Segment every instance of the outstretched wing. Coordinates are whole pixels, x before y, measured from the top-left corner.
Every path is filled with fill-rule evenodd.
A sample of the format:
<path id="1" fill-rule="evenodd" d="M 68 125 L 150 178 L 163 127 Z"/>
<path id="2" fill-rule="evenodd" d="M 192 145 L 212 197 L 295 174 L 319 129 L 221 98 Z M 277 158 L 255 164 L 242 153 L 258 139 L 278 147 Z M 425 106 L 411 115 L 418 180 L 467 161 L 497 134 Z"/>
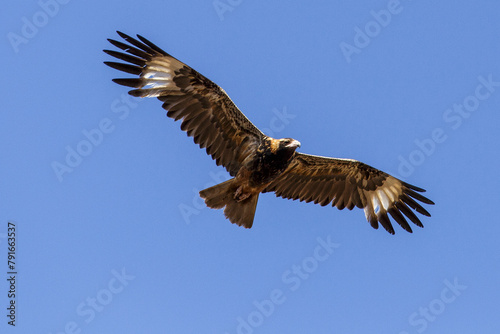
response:
<path id="1" fill-rule="evenodd" d="M 263 192 L 274 192 L 283 198 L 318 203 L 323 206 L 330 203 L 341 210 L 345 208 L 352 210 L 355 206 L 364 209 L 365 215 L 371 226 L 377 229 L 379 222 L 389 233 L 394 234 L 394 230 L 389 219 L 388 214 L 407 231 L 411 233 L 412 231 L 404 216 L 408 218 L 419 227 L 424 227 L 411 208 L 426 216 L 431 216 L 417 201 L 429 204 L 435 203 L 418 193 L 425 190 L 406 183 L 379 170 L 355 160 L 330 158 L 297 153 L 286 171 L 266 188 Z"/>
<path id="2" fill-rule="evenodd" d="M 177 120 L 181 119 L 181 129 L 194 138 L 194 142 L 199 144 L 201 148 L 206 148 L 207 154 L 211 155 L 218 165 L 223 165 L 233 177 L 245 159 L 254 152 L 264 135 L 259 129 L 252 124 L 230 99 L 223 89 L 190 67 L 176 59 L 146 39 L 138 35 L 138 40 L 120 32 L 116 32 L 129 44 L 110 39 L 107 41 L 127 53 L 108 50 L 103 50 L 108 54 L 127 63 L 105 62 L 110 67 L 138 76 L 138 78 L 120 79 L 112 80 L 118 84 L 134 88 L 129 94 L 138 97 L 156 97 L 163 102 L 163 108 L 167 110 L 167 116 Z"/>

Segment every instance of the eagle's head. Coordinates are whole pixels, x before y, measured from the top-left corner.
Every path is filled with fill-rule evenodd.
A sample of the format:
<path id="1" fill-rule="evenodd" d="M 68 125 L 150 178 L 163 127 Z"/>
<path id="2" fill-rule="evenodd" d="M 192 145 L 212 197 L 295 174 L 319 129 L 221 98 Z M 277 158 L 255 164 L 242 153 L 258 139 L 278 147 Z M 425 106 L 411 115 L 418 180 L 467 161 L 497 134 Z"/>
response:
<path id="1" fill-rule="evenodd" d="M 294 152 L 295 150 L 295 149 L 301 146 L 301 143 L 298 141 L 294 139 L 290 138 L 281 138 L 283 139 L 279 139 L 279 148 L 282 149 L 292 149 Z"/>
<path id="2" fill-rule="evenodd" d="M 277 154 L 283 156 L 287 160 L 292 157 L 296 149 L 301 146 L 300 142 L 294 139 L 290 138 L 283 138 L 278 140 Z"/>

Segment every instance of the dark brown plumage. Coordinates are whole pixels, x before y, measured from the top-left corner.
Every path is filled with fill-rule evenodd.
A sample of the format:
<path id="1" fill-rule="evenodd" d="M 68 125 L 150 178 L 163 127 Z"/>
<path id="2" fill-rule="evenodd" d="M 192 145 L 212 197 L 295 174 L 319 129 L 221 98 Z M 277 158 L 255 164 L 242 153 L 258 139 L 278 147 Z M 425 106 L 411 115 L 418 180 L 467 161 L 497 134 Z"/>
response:
<path id="1" fill-rule="evenodd" d="M 227 181 L 201 191 L 200 195 L 210 208 L 224 208 L 224 214 L 233 223 L 248 228 L 252 226 L 259 193 L 264 192 L 274 192 L 283 198 L 318 203 L 323 206 L 330 203 L 339 209 L 363 208 L 367 219 L 375 229 L 379 222 L 390 234 L 394 233 L 388 214 L 407 231 L 412 232 L 405 216 L 418 226 L 424 227 L 412 209 L 426 216 L 431 216 L 417 201 L 429 204 L 435 204 L 419 193 L 426 191 L 395 178 L 381 171 L 355 160 L 330 158 L 303 154 L 295 151 L 301 144 L 292 138 L 274 139 L 265 135 L 245 117 L 222 89 L 210 80 L 139 35 L 137 40 L 125 34 L 117 32 L 129 45 L 109 38 L 109 42 L 126 53 L 108 50 L 104 52 L 127 63 L 105 62 L 108 66 L 139 77 L 124 79 L 113 79 L 118 84 L 134 88 L 129 94 L 139 97 L 156 97 L 163 102 L 163 108 L 167 110 L 167 116 L 181 121 L 181 128 L 215 160 L 216 164 L 224 166 L 233 178 Z"/>

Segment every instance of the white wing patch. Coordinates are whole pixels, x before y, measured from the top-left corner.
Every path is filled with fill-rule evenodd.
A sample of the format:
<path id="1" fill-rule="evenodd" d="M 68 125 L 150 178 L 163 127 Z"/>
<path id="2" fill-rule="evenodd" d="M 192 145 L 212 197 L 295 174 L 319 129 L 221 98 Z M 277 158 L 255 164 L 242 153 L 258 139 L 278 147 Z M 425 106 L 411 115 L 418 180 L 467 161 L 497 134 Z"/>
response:
<path id="1" fill-rule="evenodd" d="M 371 191 L 364 192 L 368 200 L 368 201 L 364 209 L 366 219 L 370 221 L 372 217 L 376 216 L 378 217 L 382 214 L 387 212 L 387 211 L 396 201 L 402 193 L 402 189 L 400 184 L 398 180 L 394 178 L 389 176 L 384 182 L 378 189 Z"/>
<path id="2" fill-rule="evenodd" d="M 145 81 L 141 89 L 153 89 L 145 96 L 150 97 L 158 97 L 161 93 L 161 89 L 169 89 L 178 90 L 178 88 L 173 81 L 173 77 L 175 76 L 175 72 L 184 66 L 184 64 L 174 58 L 166 57 L 159 58 L 154 58 L 146 63 L 146 67 L 140 77 Z"/>
<path id="3" fill-rule="evenodd" d="M 381 205 L 384 210 L 387 210 L 389 206 L 389 200 L 387 196 L 383 190 L 383 189 L 376 191 L 377 196 L 380 201 Z"/>
<path id="4" fill-rule="evenodd" d="M 378 213 L 380 210 L 380 202 L 378 197 L 372 195 L 371 200 L 372 198 L 372 208 L 375 214 L 379 214 Z"/>

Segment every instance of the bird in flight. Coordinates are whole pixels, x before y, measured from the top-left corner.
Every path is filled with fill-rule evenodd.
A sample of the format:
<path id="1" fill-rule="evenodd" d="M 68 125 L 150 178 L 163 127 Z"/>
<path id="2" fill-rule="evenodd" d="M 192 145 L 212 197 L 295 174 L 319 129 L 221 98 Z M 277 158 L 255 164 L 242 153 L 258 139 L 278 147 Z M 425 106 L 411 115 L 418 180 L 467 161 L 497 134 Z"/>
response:
<path id="1" fill-rule="evenodd" d="M 199 192 L 209 208 L 224 209 L 224 215 L 234 224 L 248 228 L 252 228 L 259 193 L 273 192 L 279 197 L 325 205 L 331 204 L 341 210 L 345 208 L 351 210 L 355 207 L 363 209 L 367 220 L 373 228 L 377 229 L 380 223 L 389 233 L 395 234 L 389 215 L 406 231 L 413 232 L 407 219 L 420 227 L 424 227 L 412 209 L 425 216 L 431 216 L 418 202 L 435 204 L 420 193 L 425 190 L 402 181 L 384 172 L 356 160 L 333 158 L 306 154 L 295 151 L 300 147 L 300 142 L 291 138 L 274 139 L 261 132 L 237 107 L 221 87 L 138 34 L 136 39 L 118 31 L 118 35 L 126 42 L 108 39 L 111 44 L 123 51 L 103 50 L 107 54 L 124 62 L 105 62 L 109 67 L 134 75 L 134 78 L 113 79 L 114 83 L 133 88 L 128 94 L 137 97 L 155 97 L 160 100 L 169 117 L 181 121 L 181 129 L 212 157 L 217 165 L 221 165 L 232 175 L 231 179 Z"/>

